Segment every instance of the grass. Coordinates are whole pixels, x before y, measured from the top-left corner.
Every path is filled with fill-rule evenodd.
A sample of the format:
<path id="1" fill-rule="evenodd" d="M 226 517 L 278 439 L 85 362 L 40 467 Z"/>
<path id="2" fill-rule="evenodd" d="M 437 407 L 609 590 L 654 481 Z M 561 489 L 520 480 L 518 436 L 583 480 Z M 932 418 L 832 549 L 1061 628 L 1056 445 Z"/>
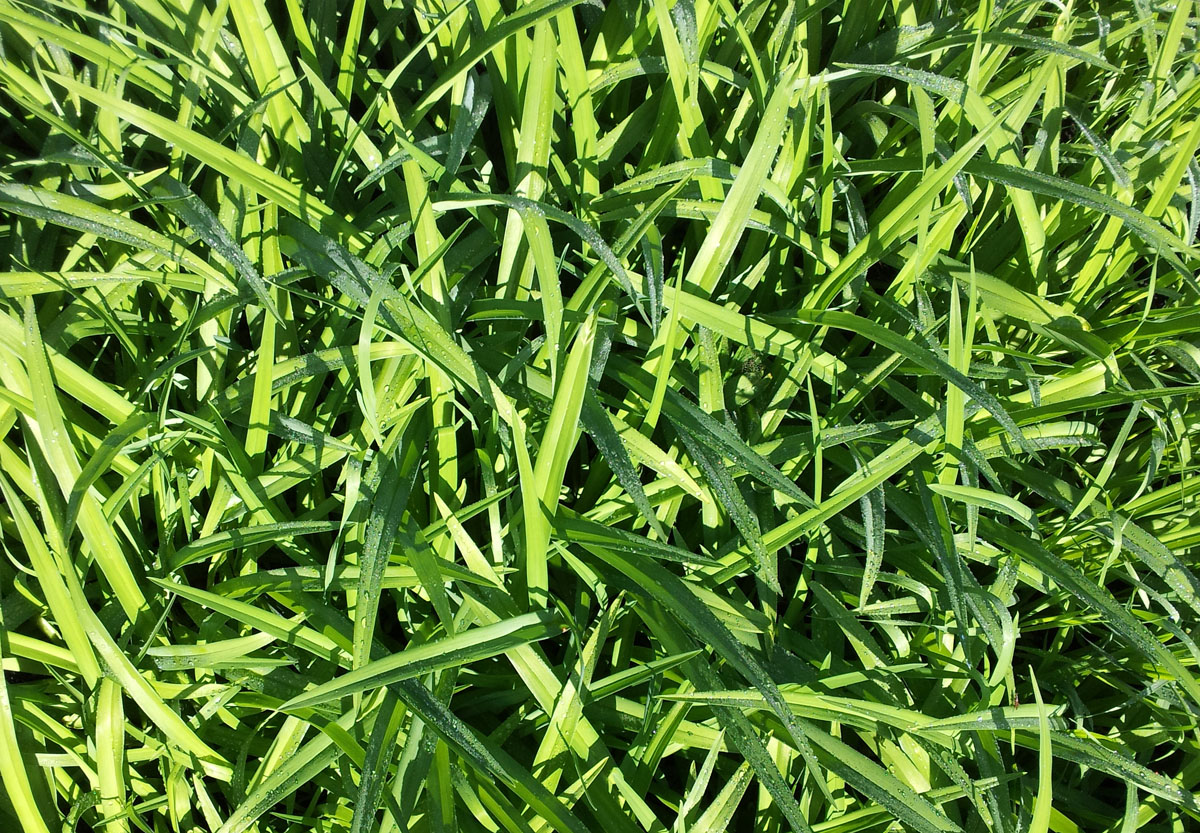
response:
<path id="1" fill-rule="evenodd" d="M 1199 553 L 1200 97 L 1196 3 L 906 0 L 512 2 L 411 0 L 0 0 L 0 778 L 0 820 L 27 833 L 317 831 L 448 833 L 754 833 L 1185 831 L 1200 825 Z"/>

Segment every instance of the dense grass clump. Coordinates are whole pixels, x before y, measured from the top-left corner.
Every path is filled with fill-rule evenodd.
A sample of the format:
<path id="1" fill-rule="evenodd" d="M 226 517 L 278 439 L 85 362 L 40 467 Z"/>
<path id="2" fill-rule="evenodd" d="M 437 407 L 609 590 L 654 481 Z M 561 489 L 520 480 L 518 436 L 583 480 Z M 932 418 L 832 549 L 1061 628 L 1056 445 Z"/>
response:
<path id="1" fill-rule="evenodd" d="M 1200 829 L 1200 521 L 1200 250 L 1200 76 L 1197 3 L 921 0 L 0 0 L 0 826 L 21 831 L 543 833 L 1166 832 Z"/>

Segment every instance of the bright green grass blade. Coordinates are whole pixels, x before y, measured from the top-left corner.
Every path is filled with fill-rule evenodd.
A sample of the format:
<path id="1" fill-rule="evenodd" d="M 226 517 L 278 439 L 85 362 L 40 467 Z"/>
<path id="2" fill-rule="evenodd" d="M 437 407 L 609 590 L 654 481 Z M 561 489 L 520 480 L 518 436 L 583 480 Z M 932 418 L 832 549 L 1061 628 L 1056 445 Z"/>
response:
<path id="1" fill-rule="evenodd" d="M 925 831 L 953 831 L 961 828 L 916 794 L 911 788 L 838 739 L 818 729 L 810 728 L 809 733 L 815 745 L 831 756 L 831 768 L 865 794 L 885 807 L 897 818 L 914 829 Z"/>
<path id="2" fill-rule="evenodd" d="M 974 487 L 933 483 L 929 484 L 930 490 L 946 498 L 972 506 L 982 507 L 1001 512 L 1013 518 L 1026 527 L 1032 530 L 1036 528 L 1035 516 L 1032 510 L 1014 498 Z"/>
<path id="3" fill-rule="evenodd" d="M 0 184 L 0 205 L 7 211 L 36 219 L 59 224 L 158 254 L 175 261 L 223 288 L 230 288 L 229 282 L 203 260 L 195 256 L 182 245 L 126 217 L 101 209 L 82 199 L 54 192 L 11 183 Z"/>
<path id="4" fill-rule="evenodd" d="M 711 645 L 761 692 L 784 723 L 801 752 L 811 756 L 803 730 L 793 719 L 769 674 L 714 616 L 710 610 L 701 604 L 681 580 L 653 563 L 640 563 L 619 551 L 591 548 L 596 556 L 620 571 L 637 585 L 640 591 L 649 595 L 667 608 L 701 638 Z"/>
<path id="5" fill-rule="evenodd" d="M 349 651 L 328 636 L 309 627 L 298 624 L 275 613 L 263 610 L 253 605 L 185 585 L 152 579 L 157 584 L 177 595 L 269 634 L 288 644 L 297 646 L 321 658 L 346 665 L 350 664 Z"/>
<path id="6" fill-rule="evenodd" d="M 549 822 L 561 833 L 583 833 L 586 829 L 575 815 L 532 776 L 503 751 L 473 733 L 416 681 L 410 680 L 399 685 L 400 697 L 446 742 L 483 775 L 499 779 L 527 803 L 529 807 Z"/>
<path id="7" fill-rule="evenodd" d="M 1142 213 L 1102 193 L 1059 178 L 1010 166 L 975 161 L 967 166 L 970 172 L 984 178 L 1087 207 L 1119 219 L 1164 258 L 1194 285 L 1194 275 L 1179 256 L 1195 259 L 1197 253 L 1177 237 Z"/>
<path id="8" fill-rule="evenodd" d="M 52 373 L 33 306 L 27 304 L 25 319 L 26 344 L 27 348 L 26 362 L 32 394 L 37 436 L 52 472 L 64 494 L 71 494 L 82 471 L 74 451 L 61 409 Z M 146 601 L 122 548 L 105 520 L 95 499 L 86 493 L 81 499 L 79 524 L 87 543 L 118 598 L 127 618 L 133 620 L 146 608 Z"/>
<path id="9" fill-rule="evenodd" d="M 530 606 L 537 608 L 544 607 L 549 600 L 546 555 L 567 464 L 578 440 L 580 414 L 588 383 L 588 378 L 596 332 L 596 319 L 593 314 L 577 333 L 558 385 L 545 433 L 540 443 L 533 472 L 534 503 L 524 505 L 526 583 Z"/>
<path id="10" fill-rule="evenodd" d="M 203 561 L 211 556 L 226 553 L 238 548 L 251 547 L 274 541 L 294 541 L 297 537 L 325 532 L 338 528 L 334 522 L 289 521 L 271 524 L 264 524 L 222 531 L 189 543 L 176 551 L 169 569 L 174 572 L 188 565 Z"/>
<path id="11" fill-rule="evenodd" d="M 767 179 L 781 140 L 791 99 L 794 93 L 795 67 L 782 72 L 769 101 L 765 105 L 764 114 L 757 133 L 740 171 L 724 201 L 720 212 L 710 228 L 685 278 L 685 282 L 700 288 L 706 294 L 711 293 L 721 275 L 732 258 L 734 250 Z"/>
<path id="12" fill-rule="evenodd" d="M 110 817 L 117 817 L 110 826 L 115 830 L 125 831 L 129 829 L 127 820 L 121 816 L 127 801 L 125 778 L 125 744 L 126 724 L 120 687 L 112 680 L 106 678 L 101 682 L 96 705 L 96 715 L 97 774 L 103 799 L 100 805 L 101 812 Z"/>
<path id="13" fill-rule="evenodd" d="M 1038 729 L 1039 763 L 1038 790 L 1033 804 L 1030 828 L 1031 833 L 1046 833 L 1050 825 L 1052 810 L 1052 768 L 1053 756 L 1048 718 L 1036 678 L 1031 668 L 1031 680 L 1038 709 Z"/>
<path id="14" fill-rule="evenodd" d="M 51 830 L 33 793 L 28 772 L 13 720 L 9 694 L 4 674 L 0 672 L 0 780 L 3 784 L 9 801 L 23 829 L 35 833 L 47 833 Z M 0 663 L 5 659 L 4 651 L 0 649 Z"/>
<path id="15" fill-rule="evenodd" d="M 308 741 L 246 797 L 216 833 L 242 833 L 281 799 L 289 795 L 323 771 L 343 753 L 335 743 L 334 732 L 339 728 L 343 733 L 362 717 L 356 711 L 350 711 L 335 723 L 328 725 L 318 736 Z"/>
<path id="16" fill-rule="evenodd" d="M 743 763 L 724 785 L 714 801 L 707 805 L 703 813 L 689 829 L 695 833 L 722 833 L 727 827 L 750 782 L 752 771 L 747 763 Z"/>
<path id="17" fill-rule="evenodd" d="M 73 93 L 83 95 L 145 131 L 164 138 L 204 163 L 212 166 L 240 185 L 273 201 L 290 214 L 305 221 L 328 226 L 331 230 L 353 238 L 355 231 L 330 208 L 306 193 L 298 186 L 247 157 L 236 153 L 200 134 L 182 128 L 176 123 L 116 96 L 87 87 L 70 78 L 59 76 L 54 80 Z"/>
<path id="18" fill-rule="evenodd" d="M 502 653 L 517 645 L 522 645 L 554 635 L 557 631 L 553 615 L 547 612 L 534 612 L 493 624 L 471 629 L 463 633 L 410 648 L 384 659 L 376 660 L 291 699 L 282 708 L 289 710 L 312 707 L 346 695 L 382 687 L 436 670 L 453 667 Z"/>
<path id="19" fill-rule="evenodd" d="M 424 444 L 410 441 L 410 437 L 397 431 L 399 449 L 391 442 L 387 443 L 376 458 L 367 479 L 374 493 L 364 535 L 355 599 L 353 649 L 354 667 L 362 667 L 369 659 L 382 594 L 381 582 L 412 491 Z M 417 423 L 413 434 L 420 434 L 421 425 Z"/>

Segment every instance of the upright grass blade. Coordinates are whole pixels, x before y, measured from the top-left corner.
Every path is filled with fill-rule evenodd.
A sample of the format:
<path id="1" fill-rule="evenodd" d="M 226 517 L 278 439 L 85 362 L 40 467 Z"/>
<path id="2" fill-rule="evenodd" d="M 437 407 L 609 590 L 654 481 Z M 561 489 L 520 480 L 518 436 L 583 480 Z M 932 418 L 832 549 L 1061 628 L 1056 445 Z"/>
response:
<path id="1" fill-rule="evenodd" d="M 353 650 L 353 661 L 356 668 L 363 666 L 369 658 L 382 592 L 382 578 L 413 487 L 424 442 L 416 442 L 416 437 L 397 431 L 395 436 L 398 442 L 385 445 L 367 477 L 375 495 L 365 530 L 355 600 Z M 419 436 L 421 425 L 417 422 L 412 433 Z"/>
<path id="2" fill-rule="evenodd" d="M 12 716 L 13 712 L 6 681 L 0 673 L 0 780 L 4 785 L 8 799 L 23 830 L 39 833 L 48 833 L 51 828 L 36 800 Z M 0 663 L 5 659 L 4 640 L 0 640 Z M 4 621 L 0 617 L 0 626 Z"/>
<path id="3" fill-rule="evenodd" d="M 549 602 L 546 558 L 551 530 L 568 461 L 578 440 L 578 424 L 586 390 L 596 334 L 596 319 L 593 314 L 577 333 L 558 385 L 545 433 L 540 444 L 533 473 L 533 489 L 525 492 L 527 500 L 533 496 L 533 503 L 525 505 L 524 520 L 526 526 L 525 561 L 527 589 L 530 605 L 536 608 L 544 607 Z"/>

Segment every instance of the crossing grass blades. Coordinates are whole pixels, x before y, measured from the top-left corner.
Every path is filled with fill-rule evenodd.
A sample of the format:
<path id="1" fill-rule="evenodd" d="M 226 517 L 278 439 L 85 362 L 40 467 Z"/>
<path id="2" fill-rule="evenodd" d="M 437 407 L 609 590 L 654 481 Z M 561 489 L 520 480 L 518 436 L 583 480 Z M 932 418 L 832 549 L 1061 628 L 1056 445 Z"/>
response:
<path id="1" fill-rule="evenodd" d="M 14 831 L 417 833 L 754 833 L 1184 831 L 1198 827 L 1200 316 L 1200 74 L 1196 2 L 723 0 L 0 0 L 0 820 Z"/>

